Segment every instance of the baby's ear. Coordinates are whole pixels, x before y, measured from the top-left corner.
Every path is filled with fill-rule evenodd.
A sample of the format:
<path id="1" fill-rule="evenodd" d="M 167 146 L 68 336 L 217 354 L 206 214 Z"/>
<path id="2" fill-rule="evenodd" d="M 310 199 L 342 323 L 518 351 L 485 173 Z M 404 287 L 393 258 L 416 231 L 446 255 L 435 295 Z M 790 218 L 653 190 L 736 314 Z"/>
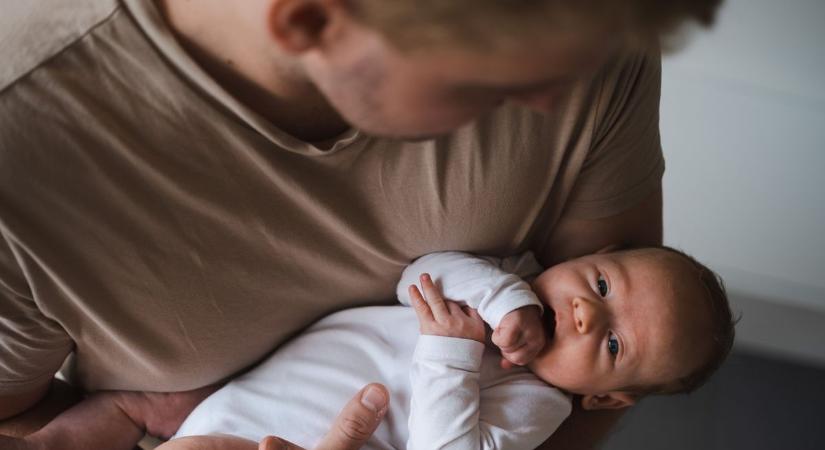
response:
<path id="1" fill-rule="evenodd" d="M 615 409 L 621 409 L 631 406 L 636 403 L 637 397 L 633 395 L 621 392 L 612 392 L 602 395 L 586 395 L 582 397 L 582 408 L 586 410 Z"/>

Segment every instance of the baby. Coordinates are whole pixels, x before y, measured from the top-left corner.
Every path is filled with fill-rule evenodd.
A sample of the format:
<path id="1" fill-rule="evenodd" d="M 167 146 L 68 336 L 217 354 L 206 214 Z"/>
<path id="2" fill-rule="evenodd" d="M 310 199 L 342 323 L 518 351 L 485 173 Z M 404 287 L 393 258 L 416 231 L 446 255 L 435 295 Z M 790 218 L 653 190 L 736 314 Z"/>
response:
<path id="1" fill-rule="evenodd" d="M 725 358 L 733 342 L 733 323 L 722 285 L 711 271 L 681 252 L 666 247 L 596 253 L 543 270 L 530 254 L 501 259 L 452 252 L 436 253 L 419 258 L 404 271 L 397 292 L 401 303 L 414 306 L 352 308 L 326 317 L 272 355 L 266 362 L 230 383 L 200 404 L 185 421 L 176 437 L 199 436 L 169 441 L 162 450 L 199 448 L 197 442 L 208 443 L 208 434 L 229 434 L 249 439 L 231 448 L 254 450 L 265 435 L 276 435 L 309 449 L 324 432 L 350 394 L 371 380 L 385 383 L 391 395 L 390 409 L 366 449 L 533 449 L 545 441 L 571 412 L 571 394 L 577 394 L 584 409 L 626 408 L 645 395 L 689 392 L 703 383 Z M 501 354 L 486 344 L 484 320 L 494 330 L 490 338 Z"/>
<path id="2" fill-rule="evenodd" d="M 569 415 L 574 397 L 586 409 L 626 408 L 645 395 L 688 392 L 703 384 L 725 358 L 733 343 L 733 322 L 722 284 L 714 273 L 678 250 L 663 247 L 601 252 L 558 264 L 544 271 L 530 253 L 502 259 L 455 252 L 434 253 L 420 258 L 404 270 L 396 293 L 403 306 L 351 308 L 325 317 L 276 351 L 260 365 L 221 388 L 194 409 L 174 438 L 158 450 L 224 449 L 255 450 L 264 436 L 275 435 L 309 449 L 325 434 L 341 406 L 367 382 L 381 382 L 387 387 L 391 397 L 386 415 L 365 449 L 532 449 L 544 442 Z M 485 321 L 493 331 L 486 334 Z"/>

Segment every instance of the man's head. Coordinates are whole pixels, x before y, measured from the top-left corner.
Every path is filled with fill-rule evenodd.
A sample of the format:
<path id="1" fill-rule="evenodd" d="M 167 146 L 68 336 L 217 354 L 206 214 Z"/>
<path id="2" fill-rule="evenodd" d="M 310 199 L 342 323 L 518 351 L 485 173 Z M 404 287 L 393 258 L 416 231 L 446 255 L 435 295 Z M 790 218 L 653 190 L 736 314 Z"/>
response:
<path id="1" fill-rule="evenodd" d="M 540 300 L 548 306 L 548 317 L 554 327 L 553 336 L 529 367 L 545 381 L 570 392 L 583 395 L 583 406 L 588 409 L 618 408 L 630 405 L 645 394 L 689 392 L 705 382 L 724 360 L 732 347 L 734 332 L 732 317 L 722 283 L 714 273 L 683 253 L 666 247 L 639 249 L 589 255 L 551 267 L 534 280 L 533 287 Z"/>
<path id="2" fill-rule="evenodd" d="M 510 45 L 523 46 L 518 37 L 540 40 L 546 38 L 548 31 L 573 31 L 591 33 L 609 32 L 613 41 L 622 41 L 623 46 L 646 47 L 658 45 L 659 38 L 666 37 L 687 21 L 692 20 L 702 25 L 710 25 L 721 0 L 628 0 L 620 2 L 608 0 L 403 0 L 390 2 L 383 0 L 348 0 L 347 4 L 355 17 L 385 35 L 399 48 L 413 50 L 436 46 L 457 44 L 484 50 Z"/>
<path id="3" fill-rule="evenodd" d="M 672 1 L 637 0 L 628 2 L 553 0 L 396 0 L 271 0 L 268 17 L 269 33 L 281 50 L 298 57 L 302 71 L 349 124 L 376 134 L 406 137 L 424 137 L 445 133 L 506 101 L 520 102 L 540 110 L 551 110 L 575 83 L 593 74 L 611 55 L 629 47 L 657 48 L 659 36 L 691 18 L 709 24 L 718 0 Z"/>

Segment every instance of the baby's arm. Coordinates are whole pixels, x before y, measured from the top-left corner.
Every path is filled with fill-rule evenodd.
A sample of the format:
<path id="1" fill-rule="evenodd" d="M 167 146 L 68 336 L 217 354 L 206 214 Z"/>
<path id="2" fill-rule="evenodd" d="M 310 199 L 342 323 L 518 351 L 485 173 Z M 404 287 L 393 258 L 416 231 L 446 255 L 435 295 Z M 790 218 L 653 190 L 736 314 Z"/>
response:
<path id="1" fill-rule="evenodd" d="M 445 299 L 462 302 L 478 310 L 481 317 L 494 329 L 493 342 L 502 350 L 503 365 L 523 365 L 532 360 L 545 344 L 545 333 L 541 320 L 542 304 L 522 276 L 536 275 L 542 268 L 529 253 L 521 256 L 502 259 L 477 256 L 460 252 L 440 252 L 423 256 L 408 266 L 403 273 L 397 289 L 398 300 L 403 304 L 410 305 L 410 297 L 407 289 L 411 284 L 415 284 L 422 273 L 429 273 L 436 285 L 440 288 Z"/>
<path id="2" fill-rule="evenodd" d="M 414 353 L 411 375 L 412 393 L 407 450 L 478 449 L 534 448 L 546 440 L 570 412 L 570 402 L 564 395 L 527 373 L 510 376 L 480 392 L 480 369 L 484 350 L 482 321 L 474 310 L 443 299 L 427 275 L 420 277 L 424 295 L 414 286 L 409 289 L 410 298 L 419 320 L 421 334 Z"/>
<path id="3" fill-rule="evenodd" d="M 517 274 L 505 270 L 500 267 L 506 260 L 488 257 L 481 257 L 461 252 L 450 251 L 429 254 L 418 258 L 405 269 L 397 286 L 397 295 L 401 304 L 411 305 L 408 289 L 409 286 L 417 283 L 421 274 L 428 272 L 445 299 L 462 302 L 477 310 L 486 323 L 495 329 L 506 314 L 521 307 L 533 305 L 541 310 L 542 305 L 528 284 Z M 535 272 L 541 271 L 541 267 L 533 260 Z"/>

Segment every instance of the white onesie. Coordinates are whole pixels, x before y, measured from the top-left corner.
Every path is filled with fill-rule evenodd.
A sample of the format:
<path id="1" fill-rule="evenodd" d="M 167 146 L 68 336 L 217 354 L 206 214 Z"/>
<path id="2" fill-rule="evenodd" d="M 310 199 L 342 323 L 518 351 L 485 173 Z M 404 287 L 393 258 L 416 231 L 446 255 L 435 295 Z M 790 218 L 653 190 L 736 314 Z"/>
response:
<path id="1" fill-rule="evenodd" d="M 473 449 L 533 449 L 546 440 L 572 411 L 570 398 L 523 368 L 501 369 L 499 351 L 473 340 L 419 335 L 416 314 L 409 306 L 382 306 L 347 309 L 324 318 L 276 351 L 260 365 L 227 384 L 200 404 L 183 423 L 176 437 L 222 433 L 240 436 L 257 442 L 267 435 L 276 435 L 310 449 L 327 432 L 343 405 L 368 382 L 379 382 L 386 386 L 391 394 L 389 412 L 364 449 L 468 450 Z M 406 287 L 418 283 L 419 274 L 428 272 L 446 299 L 462 301 L 475 308 L 493 329 L 506 313 L 526 305 L 542 305 L 522 278 L 536 276 L 542 269 L 530 253 L 503 259 L 443 251 L 422 257 L 406 268 L 396 290 L 401 304 L 410 305 Z"/>

